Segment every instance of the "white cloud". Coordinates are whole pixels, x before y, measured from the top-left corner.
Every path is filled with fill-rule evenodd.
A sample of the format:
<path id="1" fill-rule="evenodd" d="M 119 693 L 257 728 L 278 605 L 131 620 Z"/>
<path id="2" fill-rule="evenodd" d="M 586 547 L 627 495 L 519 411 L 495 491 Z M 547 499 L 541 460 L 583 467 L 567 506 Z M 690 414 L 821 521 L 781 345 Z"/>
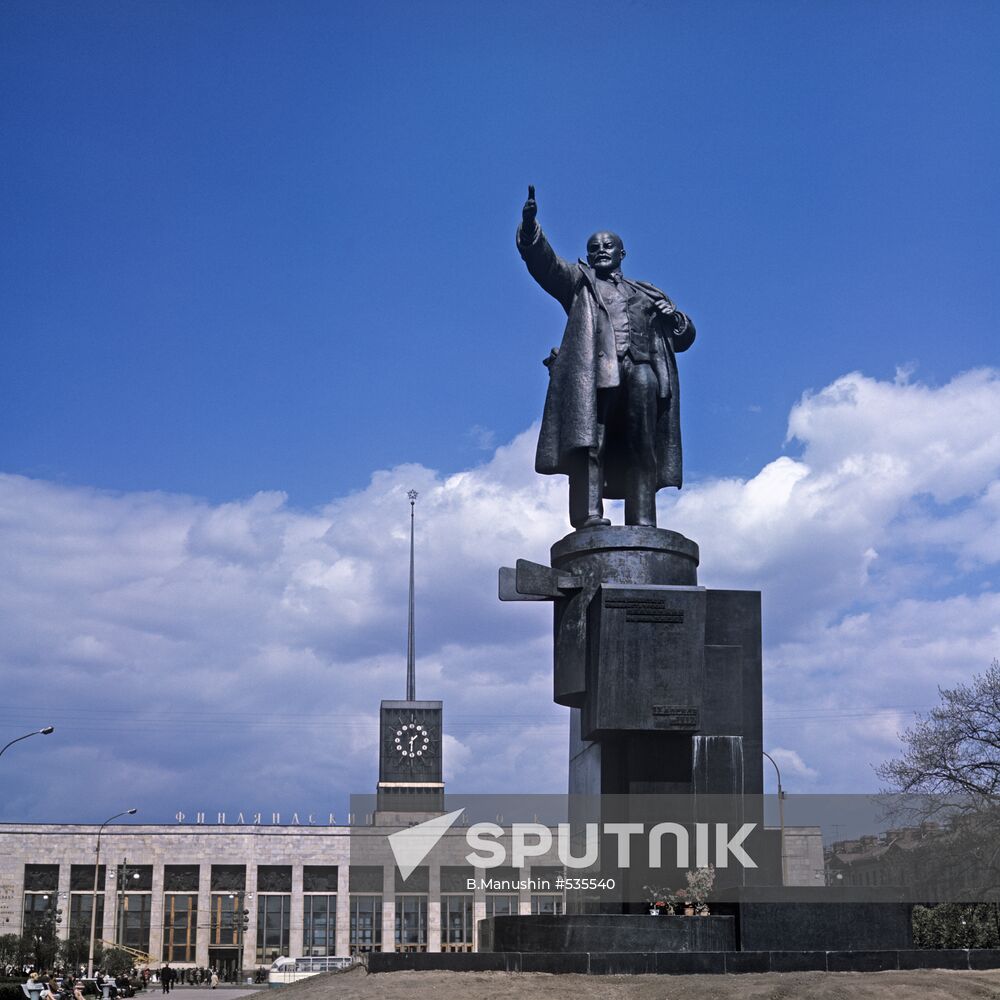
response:
<path id="1" fill-rule="evenodd" d="M 806 764 L 798 752 L 782 747 L 774 747 L 769 752 L 784 775 L 783 781 L 786 787 L 790 776 L 799 779 L 814 780 L 819 776 L 817 771 Z"/>
<path id="2" fill-rule="evenodd" d="M 534 430 L 528 430 L 475 468 L 445 478 L 417 465 L 376 472 L 367 488 L 309 512 L 291 508 L 280 492 L 219 504 L 169 494 L 116 494 L 0 475 L 0 653 L 5 679 L 4 722 L 8 732 L 54 722 L 57 734 L 16 748 L 19 766 L 4 805 L 7 818 L 93 819 L 119 807 L 123 792 L 143 794 L 146 815 L 217 808 L 345 813 L 347 793 L 375 788 L 378 699 L 404 694 L 409 507 L 405 490 L 417 488 L 418 695 L 445 699 L 447 778 L 463 791 L 561 790 L 565 787 L 566 711 L 551 704 L 551 610 L 542 604 L 501 605 L 496 598 L 496 571 L 520 557 L 546 563 L 549 545 L 567 531 L 565 480 L 533 474 Z M 798 402 L 789 416 L 789 439 L 802 453 L 780 455 L 749 479 L 716 479 L 660 494 L 660 522 L 700 542 L 702 584 L 762 590 L 765 610 L 765 735 L 782 758 L 788 790 L 851 790 L 874 786 L 869 764 L 892 754 L 912 712 L 936 701 L 936 686 L 967 678 L 997 655 L 1000 600 L 981 575 L 1000 560 L 1000 375 L 986 370 L 966 373 L 939 387 L 849 375 Z"/>

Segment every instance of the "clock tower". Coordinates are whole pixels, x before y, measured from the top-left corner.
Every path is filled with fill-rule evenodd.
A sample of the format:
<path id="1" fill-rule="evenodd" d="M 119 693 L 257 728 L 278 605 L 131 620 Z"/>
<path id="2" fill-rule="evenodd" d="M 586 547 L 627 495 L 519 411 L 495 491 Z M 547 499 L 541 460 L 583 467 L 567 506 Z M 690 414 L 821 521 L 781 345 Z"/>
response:
<path id="1" fill-rule="evenodd" d="M 442 701 L 382 700 L 380 710 L 380 764 L 377 794 L 377 808 L 379 812 L 404 813 L 442 812 L 444 792 L 442 769 Z"/>
<path id="2" fill-rule="evenodd" d="M 377 792 L 377 822 L 400 824 L 422 821 L 427 815 L 444 812 L 444 787 L 442 765 L 442 701 L 416 701 L 415 682 L 414 612 L 414 507 L 418 494 L 412 490 L 407 494 L 411 505 L 407 665 L 406 700 L 383 700 L 380 707 L 379 778 Z"/>

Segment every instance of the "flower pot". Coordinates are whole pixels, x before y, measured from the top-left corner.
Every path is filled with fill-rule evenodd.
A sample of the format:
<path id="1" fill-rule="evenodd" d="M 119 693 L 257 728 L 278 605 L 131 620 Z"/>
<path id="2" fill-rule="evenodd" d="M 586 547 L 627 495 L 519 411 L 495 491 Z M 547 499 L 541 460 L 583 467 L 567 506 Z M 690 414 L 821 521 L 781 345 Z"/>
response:
<path id="1" fill-rule="evenodd" d="M 693 905 L 686 905 L 684 909 L 684 916 L 692 916 L 696 913 Z"/>
<path id="2" fill-rule="evenodd" d="M 659 916 L 660 912 L 659 908 L 654 907 L 650 907 L 648 911 L 650 915 L 655 916 Z"/>

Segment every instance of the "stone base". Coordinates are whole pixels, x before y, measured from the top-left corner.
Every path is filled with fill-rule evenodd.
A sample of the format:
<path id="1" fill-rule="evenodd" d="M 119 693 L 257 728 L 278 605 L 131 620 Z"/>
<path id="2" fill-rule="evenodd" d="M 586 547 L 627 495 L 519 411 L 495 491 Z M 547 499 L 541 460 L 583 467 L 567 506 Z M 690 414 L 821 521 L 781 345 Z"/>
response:
<path id="1" fill-rule="evenodd" d="M 499 916 L 479 921 L 480 952 L 667 952 L 674 953 L 731 951 L 736 949 L 735 917 L 731 916 L 696 917 L 608 914 L 577 915 Z"/>
<path id="2" fill-rule="evenodd" d="M 368 971 L 372 973 L 408 971 L 504 972 L 513 973 L 540 972 L 554 974 L 627 975 L 650 974 L 725 974 L 810 971 L 837 972 L 863 972 L 924 969 L 984 970 L 1000 968 L 1000 950 L 909 950 L 880 951 L 798 951 L 641 953 L 588 952 L 527 953 L 523 952 L 463 953 L 373 953 L 368 956 Z"/>
<path id="3" fill-rule="evenodd" d="M 837 900 L 830 889 L 805 887 L 778 890 L 786 898 L 779 901 L 766 898 L 768 890 L 743 890 L 739 901 L 734 904 L 717 904 L 716 911 L 733 912 L 737 920 L 737 939 L 740 950 L 750 952 L 783 950 L 792 951 L 820 950 L 832 953 L 838 951 L 855 953 L 912 950 L 912 904 L 874 898 L 870 900 Z"/>
<path id="4" fill-rule="evenodd" d="M 598 581 L 624 583 L 697 586 L 697 570 L 700 558 L 698 545 L 678 532 L 646 526 L 611 526 L 577 530 L 552 545 L 550 552 L 552 567 Z"/>
<path id="5" fill-rule="evenodd" d="M 562 915 L 512 915 L 487 918 L 479 922 L 479 952 L 670 953 L 751 952 L 886 953 L 912 949 L 911 904 L 877 897 L 866 901 L 836 899 L 839 894 L 819 887 L 815 890 L 773 889 L 768 890 L 737 890 L 738 900 L 714 904 L 711 917 L 655 916 L 647 914 L 582 913 Z M 776 892 L 788 897 L 779 901 L 767 895 Z"/>

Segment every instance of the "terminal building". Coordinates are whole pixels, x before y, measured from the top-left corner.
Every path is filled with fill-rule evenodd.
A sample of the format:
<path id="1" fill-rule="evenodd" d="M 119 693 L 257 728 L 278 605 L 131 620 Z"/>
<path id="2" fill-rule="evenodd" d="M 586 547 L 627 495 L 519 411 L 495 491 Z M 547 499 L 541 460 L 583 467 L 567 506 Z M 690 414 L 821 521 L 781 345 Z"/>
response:
<path id="1" fill-rule="evenodd" d="M 271 814 L 196 814 L 162 825 L 0 824 L 0 934 L 20 934 L 48 911 L 61 910 L 60 937 L 77 941 L 85 960 L 93 911 L 97 916 L 96 938 L 146 954 L 154 968 L 165 961 L 176 967 L 214 967 L 222 973 L 268 965 L 278 956 L 358 955 L 374 951 L 472 951 L 478 948 L 478 921 L 494 914 L 562 914 L 565 894 L 554 887 L 563 870 L 553 850 L 522 869 L 469 867 L 464 829 L 457 824 L 441 840 L 428 865 L 417 868 L 405 881 L 396 867 L 351 864 L 351 838 L 381 837 L 440 812 L 444 789 L 441 771 L 442 703 L 410 700 L 382 702 L 379 781 L 374 814 L 354 823 L 335 823 L 334 818 Z M 789 884 L 822 885 L 825 877 L 819 828 L 786 829 L 785 856 Z M 513 891 L 489 891 L 484 885 L 514 885 Z M 100 851 L 95 894 L 94 863 L 99 833 Z"/>
<path id="2" fill-rule="evenodd" d="M 477 947 L 477 921 L 490 915 L 564 912 L 563 892 L 531 892 L 531 885 L 555 884 L 556 857 L 540 856 L 531 870 L 489 869 L 489 879 L 525 887 L 497 893 L 468 888 L 471 879 L 481 886 L 484 873 L 465 862 L 469 850 L 460 827 L 445 835 L 434 853 L 435 864 L 419 867 L 404 881 L 395 865 L 351 865 L 351 837 L 379 836 L 409 827 L 443 811 L 444 795 L 442 759 L 443 703 L 416 699 L 413 630 L 413 504 L 417 495 L 411 492 L 410 587 L 406 699 L 382 701 L 380 713 L 379 775 L 374 812 L 360 823 L 337 824 L 333 818 L 251 814 L 179 816 L 177 825 L 0 824 L 0 934 L 21 934 L 51 911 L 61 911 L 57 934 L 88 951 L 92 913 L 96 913 L 96 939 L 141 952 L 154 965 L 213 967 L 222 972 L 266 966 L 279 956 L 357 955 L 381 950 L 470 951 Z"/>
<path id="3" fill-rule="evenodd" d="M 469 851 L 461 825 L 444 836 L 434 854 L 435 864 L 418 867 L 405 881 L 395 865 L 351 865 L 351 845 L 368 836 L 381 838 L 441 813 L 445 802 L 441 760 L 443 703 L 415 700 L 411 672 L 406 700 L 381 702 L 379 775 L 374 812 L 345 824 L 328 817 L 269 814 L 178 814 L 176 825 L 0 824 L 0 933 L 21 933 L 51 910 L 61 910 L 60 935 L 89 945 L 92 911 L 97 915 L 96 938 L 146 954 L 154 965 L 213 967 L 223 972 L 269 965 L 277 956 L 355 955 L 380 950 L 471 951 L 477 947 L 476 921 L 490 915 L 563 912 L 563 892 L 532 892 L 528 885 L 555 884 L 555 856 L 538 858 L 533 869 L 475 870 L 464 860 Z M 490 893 L 468 888 L 485 877 L 526 886 L 514 892 Z M 95 855 L 100 850 L 95 892 Z"/>
<path id="4" fill-rule="evenodd" d="M 110 826 L 103 830 L 97 894 L 93 893 L 96 825 L 5 824 L 0 829 L 0 934 L 20 933 L 46 911 L 61 909 L 60 936 L 87 943 L 96 897 L 97 937 L 148 954 L 153 965 L 216 967 L 220 971 L 269 965 L 277 956 L 352 955 L 381 950 L 470 951 L 477 947 L 476 922 L 486 916 L 515 913 L 562 913 L 562 892 L 532 893 L 528 882 L 555 884 L 555 861 L 519 872 L 512 869 L 477 871 L 463 862 L 468 849 L 461 830 L 446 838 L 434 857 L 455 863 L 420 867 L 404 881 L 395 867 L 350 866 L 350 826 L 186 824 Z M 510 894 L 468 890 L 468 880 L 486 876 L 526 886 Z"/>

